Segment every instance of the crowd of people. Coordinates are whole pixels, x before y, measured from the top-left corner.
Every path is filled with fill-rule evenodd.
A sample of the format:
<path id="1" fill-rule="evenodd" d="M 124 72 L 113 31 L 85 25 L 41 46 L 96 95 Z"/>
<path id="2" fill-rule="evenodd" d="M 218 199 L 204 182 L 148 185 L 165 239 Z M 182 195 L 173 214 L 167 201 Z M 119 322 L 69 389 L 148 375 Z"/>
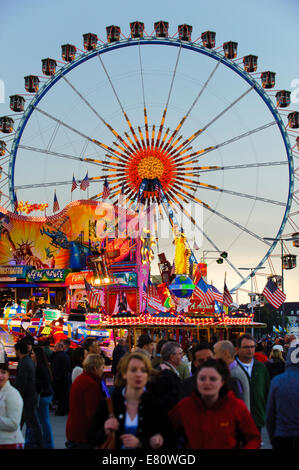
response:
<path id="1" fill-rule="evenodd" d="M 51 449 L 55 447 L 49 412 L 66 417 L 66 449 L 85 449 L 104 448 L 112 437 L 116 449 L 159 449 L 163 450 L 184 449 L 261 449 L 261 429 L 266 426 L 273 449 L 294 449 L 299 447 L 299 342 L 295 337 L 271 338 L 267 337 L 258 342 L 249 334 L 240 335 L 234 344 L 230 341 L 213 339 L 211 343 L 193 340 L 184 351 L 179 342 L 171 339 L 162 339 L 156 343 L 148 334 L 141 334 L 135 347 L 131 351 L 124 337 L 120 338 L 110 359 L 95 338 L 87 338 L 83 346 L 72 350 L 68 339 L 57 342 L 52 350 L 48 341 L 36 345 L 31 336 L 26 336 L 14 345 L 18 362 L 15 383 L 10 383 L 7 357 L 0 358 L 0 449 L 11 449 L 28 448 Z M 114 382 L 108 386 L 104 378 L 104 367 L 110 364 Z"/>

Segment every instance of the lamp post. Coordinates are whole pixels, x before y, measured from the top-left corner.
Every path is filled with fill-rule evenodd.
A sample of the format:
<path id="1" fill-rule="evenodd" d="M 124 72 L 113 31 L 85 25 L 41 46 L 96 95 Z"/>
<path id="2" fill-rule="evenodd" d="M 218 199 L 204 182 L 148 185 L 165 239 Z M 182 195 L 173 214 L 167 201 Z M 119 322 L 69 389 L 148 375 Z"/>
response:
<path id="1" fill-rule="evenodd" d="M 203 255 L 200 261 L 204 263 L 206 259 L 217 259 L 217 263 L 219 264 L 224 261 L 222 260 L 225 259 L 226 259 L 228 255 L 227 252 L 223 251 L 223 253 L 221 250 L 221 252 L 217 250 L 203 250 Z M 217 258 L 208 258 L 206 257 L 206 253 L 218 253 L 219 255 L 219 257 Z M 222 261 L 219 261 L 220 260 Z"/>
<path id="2" fill-rule="evenodd" d="M 283 242 L 286 241 L 292 241 L 297 240 L 297 237 L 292 236 L 294 237 L 288 238 L 279 238 L 263 237 L 264 240 L 273 241 L 279 240 L 281 247 L 281 289 L 284 294 L 284 262 L 283 264 L 284 251 Z M 285 326 L 284 306 L 284 303 L 283 301 L 281 312 L 283 330 Z"/>
<path id="3" fill-rule="evenodd" d="M 253 272 L 260 269 L 266 269 L 263 267 L 257 267 L 259 268 L 253 267 L 240 267 L 237 269 L 242 270 L 249 270 L 251 271 L 250 275 L 251 279 L 251 293 L 249 294 L 251 302 L 251 304 L 253 303 L 253 294 L 255 294 L 253 291 Z M 253 315 L 253 306 L 252 304 L 251 307 L 251 312 Z M 252 336 L 254 336 L 253 333 L 253 327 L 252 330 Z"/>

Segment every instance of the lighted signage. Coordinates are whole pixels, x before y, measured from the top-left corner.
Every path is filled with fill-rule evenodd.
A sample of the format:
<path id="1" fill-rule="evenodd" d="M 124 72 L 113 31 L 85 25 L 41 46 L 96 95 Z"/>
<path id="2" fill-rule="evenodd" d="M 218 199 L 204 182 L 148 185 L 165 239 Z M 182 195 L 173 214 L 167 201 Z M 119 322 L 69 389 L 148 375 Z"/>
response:
<path id="1" fill-rule="evenodd" d="M 93 278 L 93 274 L 92 271 L 84 271 L 86 272 L 80 271 L 82 272 L 78 272 L 70 273 L 68 274 L 65 280 L 66 285 L 67 285 L 71 288 L 85 287 L 84 279 L 86 279 L 88 283 L 90 283 L 92 278 Z"/>
<path id="2" fill-rule="evenodd" d="M 214 314 L 214 305 L 202 306 L 201 304 L 201 300 L 199 299 L 192 299 L 190 302 L 189 306 L 188 304 L 188 312 L 194 312 L 192 313 L 199 312 L 205 314 Z"/>
<path id="3" fill-rule="evenodd" d="M 70 270 L 66 269 L 45 269 L 37 270 L 33 269 L 27 273 L 26 280 L 28 282 L 39 282 L 43 281 L 46 282 L 64 282 L 66 277 Z"/>
<path id="4" fill-rule="evenodd" d="M 17 212 L 25 212 L 26 214 L 30 214 L 31 212 L 36 210 L 40 211 L 44 211 L 48 206 L 48 204 L 47 203 L 43 203 L 37 204 L 38 203 L 33 204 L 29 204 L 28 200 L 24 203 L 23 201 L 20 201 L 17 206 Z"/>
<path id="5" fill-rule="evenodd" d="M 133 272 L 124 272 L 120 273 L 113 273 L 113 284 L 122 285 L 130 287 L 137 287 L 137 273 Z"/>
<path id="6" fill-rule="evenodd" d="M 25 279 L 27 273 L 29 269 L 32 269 L 31 266 L 20 266 L 14 265 L 16 266 L 0 266 L 0 277 L 8 277 L 10 276 L 14 278 L 18 278 Z"/>

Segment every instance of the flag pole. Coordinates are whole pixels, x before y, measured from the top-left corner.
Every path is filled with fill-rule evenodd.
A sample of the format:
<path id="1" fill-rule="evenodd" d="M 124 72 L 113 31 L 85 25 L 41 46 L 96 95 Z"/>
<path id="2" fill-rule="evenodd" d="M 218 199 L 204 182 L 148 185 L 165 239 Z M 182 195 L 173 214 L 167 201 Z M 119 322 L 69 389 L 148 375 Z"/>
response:
<path id="1" fill-rule="evenodd" d="M 226 281 L 226 271 L 224 274 L 224 285 L 223 290 L 222 303 L 221 312 L 222 322 L 224 319 L 224 296 Z"/>

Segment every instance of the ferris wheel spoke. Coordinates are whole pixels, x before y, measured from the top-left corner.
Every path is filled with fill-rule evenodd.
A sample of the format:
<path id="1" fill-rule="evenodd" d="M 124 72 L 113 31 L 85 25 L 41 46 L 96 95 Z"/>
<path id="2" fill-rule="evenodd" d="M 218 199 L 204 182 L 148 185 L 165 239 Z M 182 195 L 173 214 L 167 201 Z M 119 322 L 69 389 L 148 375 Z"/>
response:
<path id="1" fill-rule="evenodd" d="M 207 204 L 200 200 L 196 197 L 189 194 L 181 188 L 180 187 L 180 192 L 183 192 L 191 201 L 193 200 L 201 204 L 205 208 L 219 217 L 225 220 L 229 223 L 235 226 L 241 230 L 241 231 L 245 232 L 260 241 L 269 246 L 272 244 L 265 240 L 257 234 L 230 218 L 221 213 Z"/>
<path id="2" fill-rule="evenodd" d="M 156 206 L 155 204 L 153 210 L 154 225 L 154 229 L 155 237 L 157 242 L 157 246 L 158 252 L 159 254 L 159 241 L 158 226 L 158 222 Z"/>
<path id="3" fill-rule="evenodd" d="M 105 120 L 97 111 L 86 99 L 77 89 L 64 75 L 62 76 L 65 81 L 81 99 L 98 118 L 109 130 L 109 131 L 127 147 L 127 149 L 123 149 L 124 151 L 129 153 L 128 150 L 129 149 L 131 150 L 125 141 L 111 125 L 105 121 Z"/>
<path id="4" fill-rule="evenodd" d="M 129 196 L 127 195 L 131 193 L 128 191 L 127 190 L 122 193 L 122 189 L 118 189 L 118 190 L 111 194 L 110 195 L 111 201 L 112 199 L 114 206 L 118 201 L 121 206 L 123 206 L 131 201 Z M 121 196 L 121 201 L 120 199 Z"/>
<path id="5" fill-rule="evenodd" d="M 202 235 L 211 245 L 216 251 L 218 251 L 219 255 L 221 254 L 223 250 L 218 247 L 217 245 L 208 235 L 198 224 L 194 218 L 181 203 L 177 202 L 177 204 L 186 217 L 188 217 L 192 224 L 199 230 Z M 244 276 L 242 274 L 227 257 L 223 260 L 228 263 L 228 264 L 237 274 L 242 280 L 244 280 Z"/>
<path id="6" fill-rule="evenodd" d="M 195 186 L 188 186 L 189 188 L 200 189 L 202 188 L 210 190 L 216 191 L 235 196 L 253 199 L 253 200 L 267 203 L 281 206 L 285 207 L 287 203 L 266 198 L 259 197 L 259 196 L 242 193 L 217 187 L 218 186 L 211 185 L 197 181 L 194 181 L 184 178 L 177 177 L 178 180 L 186 181 L 191 182 L 191 183 L 197 185 Z"/>
<path id="7" fill-rule="evenodd" d="M 58 123 L 62 126 L 81 136 L 83 138 L 107 151 L 111 154 L 115 156 L 115 154 L 122 156 L 124 155 L 122 154 L 103 143 L 84 134 L 80 131 L 58 119 L 45 111 L 35 106 L 35 110 Z"/>
<path id="8" fill-rule="evenodd" d="M 20 185 L 15 186 L 16 191 L 17 190 L 24 189 L 32 189 L 49 187 L 62 186 L 67 186 L 72 184 L 72 183 L 71 179 L 70 181 L 61 181 L 49 182 L 32 184 Z M 82 180 L 78 180 L 78 183 L 81 183 Z"/>
<path id="9" fill-rule="evenodd" d="M 173 193 L 182 200 L 185 204 L 189 204 L 189 202 L 187 198 L 181 193 L 185 193 L 184 191 L 180 191 L 174 188 L 173 189 L 172 193 L 170 193 L 170 197 L 171 195 L 173 199 L 176 200 L 173 194 Z"/>
<path id="10" fill-rule="evenodd" d="M 1 160 L 1 165 L 4 166 L 7 164 L 9 164 L 10 159 L 11 155 L 11 152 L 7 151 L 7 155 L 8 154 L 6 158 L 4 157 L 2 161 Z"/>
<path id="11" fill-rule="evenodd" d="M 144 78 L 143 73 L 141 54 L 140 42 L 138 42 L 139 58 L 140 71 L 141 79 L 142 90 L 143 102 L 143 112 L 144 116 L 145 132 L 147 146 L 149 147 L 150 143 L 149 142 L 149 134 L 148 127 L 147 110 L 145 96 Z M 146 145 L 144 143 L 143 137 L 140 126 L 138 129 L 142 144 L 145 149 Z"/>
<path id="12" fill-rule="evenodd" d="M 216 65 L 210 74 L 208 78 L 204 84 L 193 102 L 185 115 L 181 120 L 177 127 L 173 132 L 169 139 L 163 148 L 163 150 L 166 150 L 172 142 L 174 138 L 180 130 L 188 117 L 189 117 L 193 109 L 197 103 L 199 99 L 211 80 L 215 73 L 221 62 L 222 61 L 218 61 Z"/>
<path id="13" fill-rule="evenodd" d="M 145 150 L 146 148 L 146 143 L 145 143 L 141 128 L 142 127 L 138 126 L 138 130 L 141 143 L 142 143 L 142 146 Z"/>
<path id="14" fill-rule="evenodd" d="M 209 208 L 208 210 L 212 212 L 219 217 L 223 218 L 225 220 L 231 224 L 235 226 L 241 230 L 241 231 L 245 232 L 258 240 L 268 245 L 268 246 L 272 246 L 271 245 L 270 243 L 266 243 L 264 239 L 257 234 L 233 220 L 217 211 L 215 209 Z"/>
<path id="15" fill-rule="evenodd" d="M 198 155 L 202 156 L 210 152 L 235 142 L 241 139 L 249 136 L 255 133 L 257 133 L 272 126 L 277 124 L 276 121 L 272 121 L 268 123 L 252 130 L 239 135 L 221 143 L 214 146 L 211 146 L 207 148 L 194 153 L 194 154 L 181 157 L 181 160 L 185 159 L 189 159 L 184 163 L 189 163 L 194 161 L 198 161 Z"/>
<path id="16" fill-rule="evenodd" d="M 103 171 L 107 171 L 107 169 L 111 169 L 111 165 L 113 167 L 121 168 L 126 166 L 125 165 L 121 163 L 119 163 L 119 161 L 116 163 L 110 161 L 108 162 L 105 160 L 91 159 L 87 157 L 83 160 L 92 163 L 98 163 L 103 169 Z M 115 171 L 115 168 L 112 169 Z"/>
<path id="17" fill-rule="evenodd" d="M 207 208 L 210 208 L 210 206 L 201 200 L 197 198 L 194 194 L 192 194 L 185 190 L 180 186 L 181 187 L 176 186 L 177 190 L 176 190 L 178 195 L 182 196 L 182 192 L 185 196 L 187 196 L 189 202 L 192 201 L 192 202 L 196 202 L 203 206 Z M 190 188 L 188 185 L 185 185 L 185 187 Z"/>
<path id="18" fill-rule="evenodd" d="M 154 148 L 155 132 L 155 125 L 152 126 L 151 142 L 151 147 Z"/>
<path id="19" fill-rule="evenodd" d="M 175 217 L 176 212 L 175 207 L 175 200 L 178 205 L 179 201 L 173 196 L 167 195 L 163 192 L 162 204 L 166 217 L 168 218 L 171 224 L 172 229 L 175 236 L 175 225 L 179 225 L 176 220 Z"/>
<path id="20" fill-rule="evenodd" d="M 178 147 L 173 149 L 170 153 L 170 155 L 174 155 L 175 154 L 180 150 L 180 154 L 185 149 L 186 145 L 190 144 L 192 142 L 197 139 L 197 137 L 203 133 L 206 130 L 221 117 L 231 109 L 238 103 L 250 92 L 255 88 L 251 87 L 250 87 L 242 94 L 222 111 L 216 116 L 207 124 L 202 128 L 197 131 L 193 134 L 187 139 Z"/>
<path id="21" fill-rule="evenodd" d="M 33 147 L 25 145 L 19 145 L 19 149 L 27 150 L 42 154 L 49 155 L 61 158 L 74 160 L 83 162 L 96 165 L 99 166 L 105 166 L 103 165 L 108 163 L 105 161 L 88 158 L 86 157 L 84 158 L 56 152 L 50 150 Z"/>
<path id="22" fill-rule="evenodd" d="M 138 41 L 138 45 L 139 61 L 140 70 L 141 80 L 142 92 L 143 100 L 143 104 L 144 110 L 146 107 L 145 93 L 144 82 L 143 72 L 142 61 L 141 54 L 140 41 Z"/>
<path id="23" fill-rule="evenodd" d="M 4 175 L 8 178 L 9 178 L 9 174 L 2 168 L 4 167 L 0 167 L 0 177 L 1 179 L 2 175 Z M 2 163 L 3 165 L 3 162 Z"/>
<path id="24" fill-rule="evenodd" d="M 159 147 L 161 136 L 163 129 L 170 100 L 177 71 L 180 57 L 181 53 L 181 45 L 180 45 L 177 56 L 175 65 L 169 90 L 168 95 L 163 113 L 161 121 L 157 138 L 156 143 L 156 147 Z"/>
<path id="25" fill-rule="evenodd" d="M 7 185 L 7 182 L 9 178 L 8 177 L 7 175 L 5 178 L 1 179 L 1 184 L 0 189 Z"/>
<path id="26" fill-rule="evenodd" d="M 6 198 L 7 199 L 9 199 L 9 195 L 3 192 L 2 189 L 5 185 L 1 187 L 0 190 L 1 190 L 0 193 L 0 200 L 2 196 Z"/>
<path id="27" fill-rule="evenodd" d="M 223 166 L 199 167 L 195 167 L 194 170 L 195 170 L 193 174 L 197 174 L 208 173 L 215 171 L 219 171 L 234 170 L 242 169 L 255 168 L 273 166 L 286 165 L 289 163 L 286 161 L 275 161 L 273 162 L 263 162 L 250 164 L 234 165 Z"/>
<path id="28" fill-rule="evenodd" d="M 10 203 L 10 199 L 7 200 L 7 201 L 2 204 L 1 203 L 2 207 L 3 207 L 8 210 L 9 210 Z"/>
<path id="29" fill-rule="evenodd" d="M 99 199 L 103 196 L 103 192 L 101 192 L 89 198 L 91 200 L 95 200 Z M 117 188 L 118 188 L 122 185 L 118 184 L 117 185 L 110 188 L 111 193 L 110 198 L 113 194 L 113 191 Z"/>
<path id="30" fill-rule="evenodd" d="M 97 56 L 107 77 L 112 89 L 115 96 L 118 102 L 123 114 L 129 128 L 134 138 L 136 144 L 139 149 L 141 149 L 141 146 L 134 129 L 127 115 L 118 95 L 114 86 L 111 78 L 99 54 Z"/>
<path id="31" fill-rule="evenodd" d="M 245 232 L 249 235 L 262 242 L 270 247 L 271 243 L 268 242 L 261 237 L 257 234 L 230 218 L 210 207 L 203 206 L 208 210 L 224 220 L 240 229 L 241 231 Z"/>

